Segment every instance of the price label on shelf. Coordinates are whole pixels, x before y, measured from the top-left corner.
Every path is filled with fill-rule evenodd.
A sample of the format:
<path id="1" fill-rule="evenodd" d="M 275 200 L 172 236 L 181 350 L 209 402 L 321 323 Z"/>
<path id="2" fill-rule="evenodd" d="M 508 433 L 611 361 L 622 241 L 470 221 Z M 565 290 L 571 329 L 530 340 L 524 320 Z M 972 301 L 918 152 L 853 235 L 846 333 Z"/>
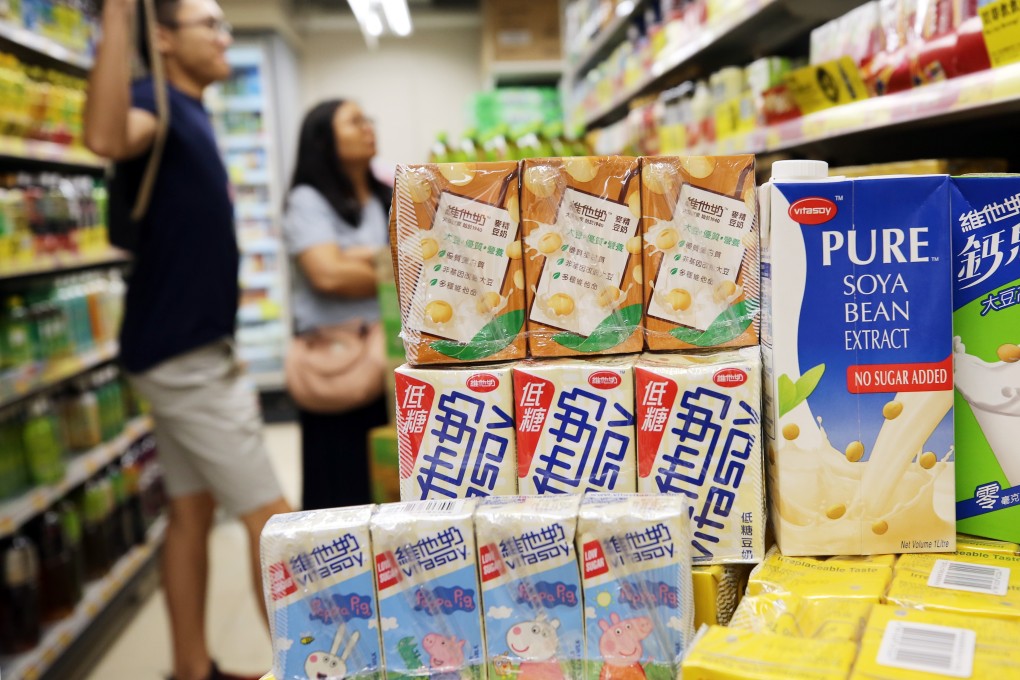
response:
<path id="1" fill-rule="evenodd" d="M 979 11 L 982 20 L 985 42 L 992 66 L 997 67 L 1020 61 L 1020 8 L 1015 0 L 981 0 Z"/>
<path id="2" fill-rule="evenodd" d="M 867 89 L 862 79 L 858 68 L 852 58 L 843 56 L 839 59 L 795 70 L 787 76 L 787 85 L 801 112 L 807 114 L 865 99 L 869 96 Z"/>

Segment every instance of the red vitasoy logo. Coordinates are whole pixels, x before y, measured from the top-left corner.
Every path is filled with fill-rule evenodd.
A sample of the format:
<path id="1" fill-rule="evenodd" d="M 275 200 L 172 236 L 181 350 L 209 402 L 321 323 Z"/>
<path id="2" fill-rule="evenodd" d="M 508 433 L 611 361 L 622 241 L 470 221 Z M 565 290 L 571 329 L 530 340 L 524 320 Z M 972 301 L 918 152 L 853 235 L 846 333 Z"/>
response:
<path id="1" fill-rule="evenodd" d="M 496 390 L 499 386 L 499 381 L 497 377 L 490 373 L 478 373 L 470 376 L 466 382 L 466 386 L 471 390 L 478 393 L 487 393 Z"/>
<path id="2" fill-rule="evenodd" d="M 599 371 L 590 375 L 588 379 L 589 384 L 593 387 L 599 389 L 607 390 L 615 388 L 622 384 L 622 377 L 617 373 L 610 371 Z"/>
<path id="3" fill-rule="evenodd" d="M 731 367 L 722 369 L 716 372 L 713 377 L 713 382 L 720 387 L 735 387 L 743 385 L 747 380 L 747 376 L 746 372 L 738 368 Z"/>
<path id="4" fill-rule="evenodd" d="M 796 222 L 805 225 L 816 225 L 826 223 L 835 217 L 838 211 L 836 204 L 827 198 L 819 197 L 807 197 L 794 202 L 788 210 L 789 217 Z"/>

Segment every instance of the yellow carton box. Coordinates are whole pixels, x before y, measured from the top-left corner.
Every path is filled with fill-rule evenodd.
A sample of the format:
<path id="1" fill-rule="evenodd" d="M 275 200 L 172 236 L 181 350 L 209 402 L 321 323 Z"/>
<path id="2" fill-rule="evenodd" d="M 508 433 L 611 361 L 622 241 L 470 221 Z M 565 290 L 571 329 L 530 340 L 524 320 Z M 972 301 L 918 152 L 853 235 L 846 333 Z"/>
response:
<path id="1" fill-rule="evenodd" d="M 964 614 L 974 617 L 987 617 L 1020 621 L 1020 557 L 990 553 L 958 551 L 950 554 L 915 554 L 902 556 L 897 563 L 895 574 L 886 599 L 887 603 L 910 608 Z"/>
<path id="2" fill-rule="evenodd" d="M 794 594 L 766 593 L 760 595 L 743 597 L 729 624 L 732 628 L 804 638 L 847 641 L 856 642 L 860 640 L 867 620 L 874 603 L 868 600 L 832 598 L 818 599 L 807 599 Z"/>
<path id="3" fill-rule="evenodd" d="M 728 625 L 745 589 L 750 568 L 745 565 L 731 565 L 695 565 L 692 570 L 692 576 L 694 592 L 694 626 L 697 630 L 703 625 Z"/>
<path id="4" fill-rule="evenodd" d="M 852 642 L 799 638 L 713 626 L 697 640 L 682 664 L 681 680 L 845 680 L 851 670 L 857 648 Z"/>
<path id="5" fill-rule="evenodd" d="M 782 556 L 775 546 L 769 552 L 764 562 L 752 571 L 747 588 L 747 595 L 759 595 L 765 593 L 792 593 L 804 598 L 836 598 L 866 600 L 875 603 L 880 601 L 892 578 L 893 569 L 886 564 L 834 559 L 826 560 Z"/>

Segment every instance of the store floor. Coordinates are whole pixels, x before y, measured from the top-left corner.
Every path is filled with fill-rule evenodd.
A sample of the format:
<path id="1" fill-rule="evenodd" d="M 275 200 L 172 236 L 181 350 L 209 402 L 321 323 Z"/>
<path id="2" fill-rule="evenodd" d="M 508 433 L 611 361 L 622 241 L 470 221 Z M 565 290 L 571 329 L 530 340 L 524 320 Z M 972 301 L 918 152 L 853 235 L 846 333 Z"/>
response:
<path id="1" fill-rule="evenodd" d="M 210 649 L 222 668 L 231 672 L 259 674 L 269 670 L 272 660 L 269 636 L 260 616 L 252 589 L 244 528 L 237 521 L 222 521 L 215 527 L 210 546 L 211 567 L 207 621 Z M 89 676 L 87 680 L 104 680 L 126 678 L 134 680 L 164 680 L 171 671 L 171 649 L 164 597 L 160 589 L 146 601 L 121 635 Z M 266 442 L 287 499 L 296 505 L 300 491 L 300 469 L 299 430 L 295 424 L 266 426 Z"/>

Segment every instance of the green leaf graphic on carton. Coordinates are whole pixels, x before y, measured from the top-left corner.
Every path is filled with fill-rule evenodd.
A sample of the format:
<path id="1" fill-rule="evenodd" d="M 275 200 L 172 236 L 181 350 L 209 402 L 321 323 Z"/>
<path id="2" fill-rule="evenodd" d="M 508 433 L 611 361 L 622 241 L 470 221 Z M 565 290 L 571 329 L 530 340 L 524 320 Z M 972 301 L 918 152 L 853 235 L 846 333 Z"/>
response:
<path id="1" fill-rule="evenodd" d="M 431 343 L 430 347 L 441 354 L 456 359 L 464 361 L 473 361 L 496 354 L 511 344 L 521 331 L 524 321 L 524 310 L 515 310 L 491 319 L 468 343 L 461 343 L 443 340 Z"/>
<path id="2" fill-rule="evenodd" d="M 669 664 L 649 662 L 644 667 L 647 680 L 675 680 L 676 674 Z"/>
<path id="3" fill-rule="evenodd" d="M 791 411 L 810 396 L 818 385 L 825 371 L 825 364 L 819 364 L 802 375 L 795 383 L 785 374 L 780 375 L 778 383 L 779 413 L 780 417 Z"/>
<path id="4" fill-rule="evenodd" d="M 552 340 L 567 348 L 578 352 L 589 353 L 601 352 L 615 347 L 623 342 L 633 334 L 641 318 L 642 307 L 641 303 L 622 308 L 614 312 L 600 323 L 587 338 L 574 333 L 566 332 L 555 335 Z"/>
<path id="5" fill-rule="evenodd" d="M 683 342 L 699 347 L 709 347 L 721 345 L 734 339 L 743 334 L 753 321 L 754 312 L 744 300 L 730 307 L 719 315 L 704 332 L 695 329 L 686 327 L 673 328 L 670 333 L 673 337 Z"/>

